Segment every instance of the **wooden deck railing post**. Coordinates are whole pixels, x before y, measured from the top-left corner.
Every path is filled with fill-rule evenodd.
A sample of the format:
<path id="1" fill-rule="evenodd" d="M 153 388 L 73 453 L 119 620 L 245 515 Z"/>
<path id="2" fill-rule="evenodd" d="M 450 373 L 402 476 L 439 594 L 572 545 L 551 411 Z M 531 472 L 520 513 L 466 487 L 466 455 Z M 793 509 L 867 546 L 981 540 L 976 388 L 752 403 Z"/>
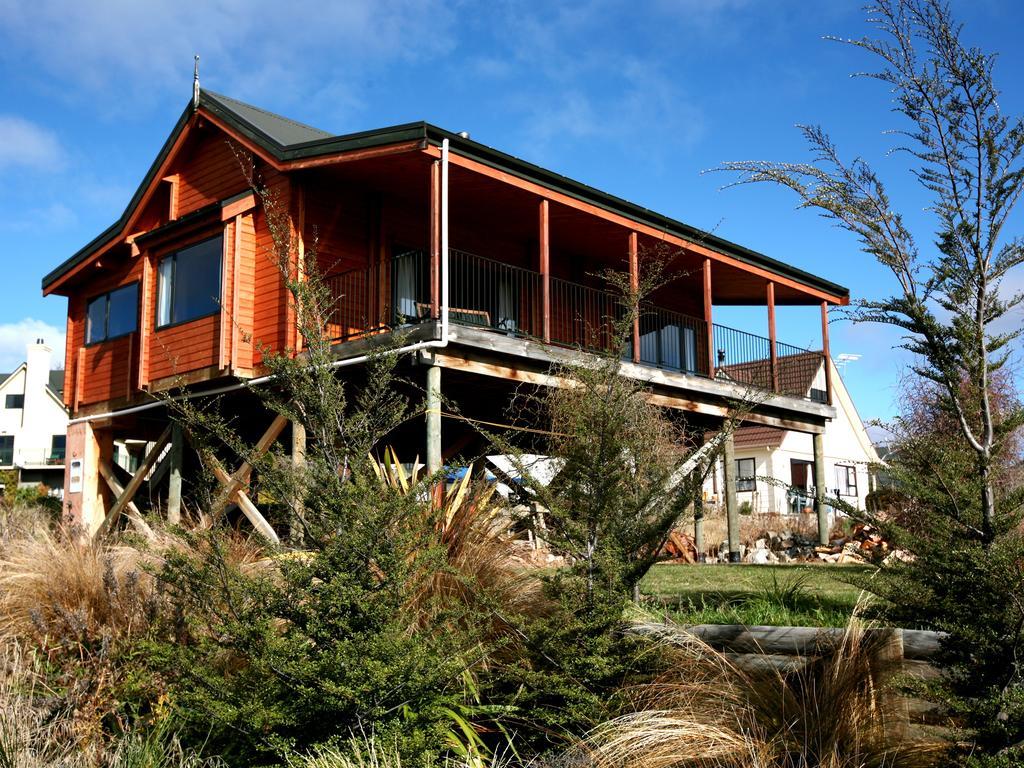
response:
<path id="1" fill-rule="evenodd" d="M 544 343 L 550 343 L 551 337 L 550 274 L 550 237 L 549 214 L 549 203 L 547 199 L 542 199 L 539 208 L 539 270 L 541 274 L 542 304 L 542 335 Z"/>
<path id="2" fill-rule="evenodd" d="M 706 337 L 708 377 L 715 378 L 715 360 L 714 337 L 712 309 L 712 286 L 711 263 L 710 258 L 705 258 L 703 264 L 703 292 L 704 316 Z"/>
<path id="3" fill-rule="evenodd" d="M 440 295 L 441 230 L 440 182 L 440 162 L 435 160 L 431 164 L 430 187 L 430 305 L 431 319 L 439 319 Z"/>
<path id="4" fill-rule="evenodd" d="M 775 285 L 773 281 L 768 281 L 767 285 L 766 294 L 770 351 L 770 367 L 772 387 L 773 392 L 780 393 L 777 351 L 775 304 Z"/>
<path id="5" fill-rule="evenodd" d="M 635 304 L 634 309 L 635 314 L 633 318 L 632 329 L 632 357 L 634 363 L 640 363 L 640 315 L 639 292 L 639 267 L 638 244 L 638 234 L 635 230 L 629 233 L 629 255 L 630 285 L 633 300 Z"/>
<path id="6" fill-rule="evenodd" d="M 831 365 L 828 324 L 828 303 L 822 300 L 821 306 L 822 342 L 822 349 L 825 378 L 827 405 L 833 405 L 833 394 Z"/>

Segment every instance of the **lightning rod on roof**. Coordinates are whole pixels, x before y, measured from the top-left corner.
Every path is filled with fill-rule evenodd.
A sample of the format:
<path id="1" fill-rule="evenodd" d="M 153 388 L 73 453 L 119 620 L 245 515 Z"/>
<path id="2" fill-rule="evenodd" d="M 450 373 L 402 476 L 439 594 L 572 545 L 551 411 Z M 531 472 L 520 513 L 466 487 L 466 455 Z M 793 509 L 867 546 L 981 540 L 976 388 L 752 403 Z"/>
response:
<path id="1" fill-rule="evenodd" d="M 197 109 L 199 104 L 200 91 L 199 70 L 199 61 L 200 57 L 197 53 L 194 57 L 194 70 L 193 93 L 193 110 Z"/>

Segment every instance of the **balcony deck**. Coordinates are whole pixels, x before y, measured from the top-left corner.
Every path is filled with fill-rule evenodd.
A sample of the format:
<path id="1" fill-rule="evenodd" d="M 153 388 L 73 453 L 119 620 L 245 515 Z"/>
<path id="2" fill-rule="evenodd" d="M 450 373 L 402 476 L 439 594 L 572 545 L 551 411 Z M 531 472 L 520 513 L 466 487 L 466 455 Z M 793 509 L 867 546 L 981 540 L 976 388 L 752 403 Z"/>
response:
<path id="1" fill-rule="evenodd" d="M 823 361 L 823 353 L 777 342 L 773 357 L 770 339 L 713 323 L 709 334 L 707 321 L 650 303 L 643 304 L 634 334 L 623 323 L 625 298 L 611 291 L 551 277 L 548 281 L 548 314 L 543 311 L 544 278 L 540 273 L 453 249 L 449 255 L 449 316 L 451 341 L 459 346 L 513 360 L 530 361 L 527 366 L 497 366 L 503 370 L 493 375 L 537 381 L 551 364 L 573 362 L 578 351 L 605 352 L 620 334 L 628 337 L 623 352 L 623 373 L 668 390 L 685 389 L 699 398 L 720 401 L 757 400 L 762 412 L 777 412 L 777 416 L 751 420 L 783 426 L 794 413 L 817 422 L 832 417 L 825 390 L 813 386 Z M 333 303 L 329 324 L 331 338 L 351 350 L 350 342 L 400 328 L 411 342 L 440 337 L 436 302 L 429 257 L 415 250 L 395 257 L 389 264 L 327 276 L 326 281 Z M 461 353 L 446 350 L 442 356 L 453 366 Z M 640 339 L 634 350 L 633 338 Z"/>

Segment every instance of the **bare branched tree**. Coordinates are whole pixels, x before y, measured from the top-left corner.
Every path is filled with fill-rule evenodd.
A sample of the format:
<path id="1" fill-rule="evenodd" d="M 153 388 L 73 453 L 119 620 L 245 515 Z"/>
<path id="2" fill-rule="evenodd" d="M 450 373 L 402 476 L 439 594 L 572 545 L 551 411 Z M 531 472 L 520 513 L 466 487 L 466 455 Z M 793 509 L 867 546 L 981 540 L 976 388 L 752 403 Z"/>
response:
<path id="1" fill-rule="evenodd" d="M 729 162 L 717 169 L 739 174 L 737 183 L 768 182 L 790 188 L 801 198 L 801 207 L 814 209 L 858 237 L 864 250 L 893 273 L 900 289 L 887 299 L 858 302 L 851 310 L 852 319 L 893 325 L 905 331 L 903 347 L 916 355 L 915 372 L 936 383 L 974 456 L 980 480 L 980 537 L 987 545 L 995 535 L 997 510 L 992 470 L 1001 435 L 1007 431 L 992 403 L 992 374 L 1007 362 L 1011 342 L 1021 334 L 1021 328 L 1001 332 L 997 323 L 1024 300 L 1021 294 L 1008 295 L 1002 290 L 1005 277 L 1024 260 L 1024 241 L 1004 235 L 1004 226 L 1024 190 L 1024 120 L 1003 115 L 993 79 L 995 56 L 966 45 L 946 3 L 936 0 L 880 0 L 867 8 L 870 23 L 882 33 L 879 39 L 838 40 L 865 50 L 882 63 L 879 71 L 859 74 L 890 85 L 896 112 L 908 119 L 910 126 L 891 132 L 902 140 L 896 149 L 914 159 L 914 175 L 932 197 L 931 210 L 937 217 L 934 248 L 922 249 L 893 204 L 880 177 L 861 157 L 846 162 L 822 127 L 800 126 L 815 158 L 809 164 L 756 161 Z M 1004 417 L 1020 422 L 1020 412 Z"/>

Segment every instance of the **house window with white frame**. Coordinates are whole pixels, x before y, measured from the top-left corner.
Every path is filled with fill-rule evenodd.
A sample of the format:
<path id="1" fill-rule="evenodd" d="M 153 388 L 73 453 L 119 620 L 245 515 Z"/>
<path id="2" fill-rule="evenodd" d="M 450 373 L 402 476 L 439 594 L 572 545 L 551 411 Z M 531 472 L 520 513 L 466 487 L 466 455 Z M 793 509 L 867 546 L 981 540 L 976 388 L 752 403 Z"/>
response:
<path id="1" fill-rule="evenodd" d="M 857 475 L 855 466 L 845 465 L 838 465 L 835 467 L 836 483 L 836 488 L 838 496 L 858 497 Z"/>
<path id="2" fill-rule="evenodd" d="M 756 463 L 754 458 L 742 458 L 736 460 L 736 490 L 740 492 L 756 490 Z"/>

